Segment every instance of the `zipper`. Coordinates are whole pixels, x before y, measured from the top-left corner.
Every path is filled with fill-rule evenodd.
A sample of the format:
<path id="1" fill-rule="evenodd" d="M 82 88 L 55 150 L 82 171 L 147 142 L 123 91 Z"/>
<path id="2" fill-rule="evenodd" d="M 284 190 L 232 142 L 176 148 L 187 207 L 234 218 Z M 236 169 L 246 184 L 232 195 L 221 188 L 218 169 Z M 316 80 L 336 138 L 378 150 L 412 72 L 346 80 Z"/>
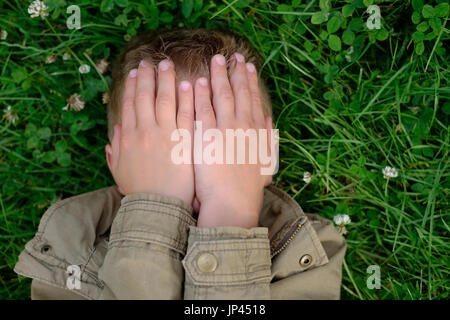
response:
<path id="1" fill-rule="evenodd" d="M 287 233 L 277 246 L 277 248 L 271 256 L 271 259 L 278 254 L 283 251 L 292 240 L 305 223 L 307 219 L 305 218 L 307 217 L 301 216 L 296 222 Z"/>

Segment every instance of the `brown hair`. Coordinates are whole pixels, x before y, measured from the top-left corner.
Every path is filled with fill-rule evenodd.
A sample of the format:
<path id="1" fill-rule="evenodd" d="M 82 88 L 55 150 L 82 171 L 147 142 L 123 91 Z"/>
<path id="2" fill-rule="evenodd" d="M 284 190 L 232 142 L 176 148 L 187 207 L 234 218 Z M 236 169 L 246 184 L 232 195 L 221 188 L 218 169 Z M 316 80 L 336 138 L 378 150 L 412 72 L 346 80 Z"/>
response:
<path id="1" fill-rule="evenodd" d="M 229 66 L 229 60 L 233 53 L 238 52 L 245 56 L 246 62 L 252 62 L 258 70 L 262 67 L 263 60 L 246 38 L 229 32 L 199 28 L 197 29 L 161 29 L 147 32 L 133 38 L 122 50 L 114 64 L 112 71 L 112 79 L 110 89 L 110 99 L 107 107 L 108 119 L 108 139 L 112 141 L 114 125 L 121 122 L 121 106 L 122 94 L 125 80 L 130 70 L 138 67 L 140 60 L 145 59 L 151 61 L 156 65 L 165 58 L 171 59 L 175 64 L 177 83 L 185 78 L 193 84 L 196 78 L 203 76 L 209 79 L 209 66 L 211 58 L 216 54 L 223 54 Z M 272 116 L 272 108 L 270 99 L 264 79 L 260 78 L 259 85 L 261 93 L 264 115 Z"/>

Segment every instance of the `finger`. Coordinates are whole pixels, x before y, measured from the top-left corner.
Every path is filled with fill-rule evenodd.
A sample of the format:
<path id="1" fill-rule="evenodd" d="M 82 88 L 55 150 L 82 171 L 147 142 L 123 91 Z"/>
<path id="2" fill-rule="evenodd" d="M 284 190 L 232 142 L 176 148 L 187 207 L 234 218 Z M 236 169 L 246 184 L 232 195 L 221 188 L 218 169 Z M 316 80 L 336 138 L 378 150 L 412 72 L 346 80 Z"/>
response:
<path id="1" fill-rule="evenodd" d="M 159 63 L 158 68 L 158 85 L 156 101 L 156 117 L 158 125 L 163 127 L 167 127 L 176 128 L 176 106 L 175 83 L 175 70 L 172 62 L 167 59 L 164 59 Z"/>
<path id="2" fill-rule="evenodd" d="M 247 71 L 247 75 L 249 86 L 251 97 L 252 104 L 251 110 L 252 108 L 252 117 L 255 124 L 260 128 L 264 128 L 265 126 L 264 112 L 262 107 L 260 91 L 258 83 L 258 78 L 255 66 L 251 62 L 246 64 Z"/>
<path id="3" fill-rule="evenodd" d="M 265 117 L 265 126 L 267 133 L 268 137 L 267 138 L 268 143 L 267 146 L 269 154 L 271 154 L 271 150 L 272 140 L 271 138 L 273 134 L 273 126 L 272 119 L 270 116 L 266 116 L 268 117 Z"/>
<path id="4" fill-rule="evenodd" d="M 194 212 L 197 212 L 197 214 L 200 210 L 200 203 L 197 198 L 198 197 L 195 197 L 192 204 Z"/>
<path id="5" fill-rule="evenodd" d="M 126 80 L 125 87 L 123 94 L 122 103 L 122 113 L 121 117 L 122 121 L 122 131 L 127 132 L 133 130 L 136 126 L 136 119 L 134 103 L 135 100 L 136 82 L 137 69 L 132 69 L 129 74 Z"/>
<path id="6" fill-rule="evenodd" d="M 265 124 L 268 136 L 268 154 L 270 154 L 271 160 L 275 162 L 275 166 L 278 166 L 278 141 L 275 137 L 274 141 L 275 144 L 272 149 L 272 136 L 276 137 L 273 128 L 273 124 L 272 119 L 270 116 L 266 116 L 268 117 L 265 117 Z M 265 186 L 267 186 L 271 184 L 273 179 L 271 175 L 266 175 L 265 178 Z M 273 153 L 272 151 L 273 148 Z M 275 171 L 277 170 L 276 168 Z"/>
<path id="7" fill-rule="evenodd" d="M 193 90 L 192 86 L 189 81 L 183 81 L 180 82 L 178 89 L 178 98 L 177 123 L 177 127 L 185 129 L 189 131 L 192 136 L 194 128 L 194 121 L 195 117 L 194 112 L 194 101 Z"/>
<path id="8" fill-rule="evenodd" d="M 234 65 L 231 69 L 230 81 L 232 89 L 234 94 L 235 110 L 236 119 L 239 121 L 249 122 L 252 121 L 251 108 L 251 97 L 247 77 L 247 73 L 245 64 L 245 60 L 244 56 L 238 53 L 234 53 L 235 61 Z"/>
<path id="9" fill-rule="evenodd" d="M 207 79 L 204 76 L 196 80 L 194 91 L 195 118 L 199 122 L 201 120 L 203 129 L 216 128 L 216 120 L 213 108 L 211 104 L 210 96 L 210 92 Z"/>
<path id="10" fill-rule="evenodd" d="M 139 66 L 137 74 L 135 99 L 137 128 L 146 128 L 155 123 L 155 76 L 154 67 L 148 61 L 142 60 Z"/>
<path id="11" fill-rule="evenodd" d="M 234 100 L 233 93 L 229 81 L 225 58 L 223 55 L 217 54 L 211 60 L 211 84 L 213 100 L 213 106 L 215 111 L 218 127 L 224 127 L 234 119 L 235 110 L 234 109 Z"/>

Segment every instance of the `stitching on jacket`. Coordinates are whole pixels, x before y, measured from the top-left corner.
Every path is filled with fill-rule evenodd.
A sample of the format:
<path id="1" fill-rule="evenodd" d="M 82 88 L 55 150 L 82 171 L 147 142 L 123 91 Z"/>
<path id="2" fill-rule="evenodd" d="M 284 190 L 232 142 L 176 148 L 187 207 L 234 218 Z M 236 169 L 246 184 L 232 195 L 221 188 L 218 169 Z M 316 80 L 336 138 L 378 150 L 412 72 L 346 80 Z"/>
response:
<path id="1" fill-rule="evenodd" d="M 193 219 L 193 218 L 190 213 L 186 208 L 174 204 L 164 203 L 166 202 L 161 203 L 156 201 L 157 200 L 148 200 L 141 199 L 137 200 L 131 200 L 127 202 L 126 203 L 125 205 L 126 207 L 137 203 L 139 204 L 143 203 L 146 204 L 146 202 L 150 202 L 153 204 L 151 205 L 156 205 L 162 207 L 168 208 L 177 209 L 184 212 L 186 216 L 187 216 Z"/>
<path id="2" fill-rule="evenodd" d="M 182 247 L 180 248 L 186 247 L 187 243 L 187 239 L 184 240 L 182 239 L 173 238 L 163 233 L 152 231 L 151 232 L 144 230 L 127 230 L 123 231 L 116 232 L 113 234 L 118 234 L 122 235 L 122 237 L 114 239 L 110 239 L 110 243 L 113 242 L 120 241 L 124 240 L 128 238 L 125 234 L 129 232 L 136 232 L 145 233 L 151 235 L 155 234 L 163 237 L 170 240 L 167 244 L 168 245 L 172 244 L 173 243 L 177 244 L 177 247 Z M 150 236 L 149 240 L 153 239 Z M 144 238 L 139 238 L 142 239 L 146 239 Z"/>
<path id="3" fill-rule="evenodd" d="M 92 281 L 90 281 L 86 280 L 93 277 L 90 273 L 91 272 L 85 271 L 87 272 L 82 272 L 82 274 L 86 274 L 88 279 L 84 280 L 81 276 L 80 279 L 79 279 L 81 283 L 92 285 L 96 287 L 97 287 L 97 283 Z M 32 273 L 29 273 L 30 276 L 25 275 L 26 274 L 28 274 L 21 269 L 16 267 L 13 269 L 19 271 L 17 272 L 23 274 L 27 277 L 36 278 L 40 279 L 38 280 L 44 279 Z M 63 286 L 61 286 L 56 282 L 52 282 L 48 280 L 45 281 L 52 284 L 54 284 L 54 285 L 66 290 L 68 289 Z M 58 269 L 63 271 L 64 273 L 67 271 L 66 269 L 56 265 L 51 265 L 54 267 Z M 34 258 L 36 257 L 30 256 Z"/>
<path id="4" fill-rule="evenodd" d="M 170 251 L 169 252 L 152 248 L 153 249 L 149 249 L 153 252 L 153 251 L 161 253 L 166 255 L 176 260 L 178 261 L 176 262 L 181 262 L 180 256 L 178 251 L 174 252 Z M 146 249 L 146 248 L 134 245 L 116 245 L 113 247 L 118 248 L 129 248 Z M 150 243 L 153 245 L 154 245 L 154 243 Z"/>
<path id="5" fill-rule="evenodd" d="M 201 289 L 208 290 L 214 284 L 209 284 L 207 285 L 203 284 L 187 283 L 184 286 L 192 288 L 194 291 L 198 289 L 199 288 L 203 288 Z M 230 284 L 230 289 L 240 288 L 241 289 L 248 289 L 248 284 Z M 270 282 L 265 282 L 267 281 L 261 282 L 257 281 L 259 282 L 250 283 L 256 287 L 257 286 L 266 286 L 270 285 Z"/>
<path id="6" fill-rule="evenodd" d="M 173 247 L 166 243 L 155 239 L 141 238 L 134 238 L 128 237 L 126 238 L 114 240 L 110 242 L 110 248 L 112 248 L 115 246 L 119 246 L 114 243 L 126 240 L 133 241 L 139 241 L 144 242 L 161 244 L 163 246 L 181 253 L 184 255 L 185 254 L 181 247 L 179 248 Z"/>
<path id="7" fill-rule="evenodd" d="M 45 283 L 64 290 L 68 290 L 68 289 L 64 287 L 59 285 L 55 282 L 52 282 L 48 280 L 36 275 L 32 273 L 27 273 L 22 270 L 18 268 L 16 268 L 17 272 L 26 277 L 38 280 Z M 88 296 L 90 295 L 85 294 L 80 291 L 77 291 L 76 294 L 78 294 L 88 299 L 92 300 L 95 298 Z"/>
<path id="8" fill-rule="evenodd" d="M 100 282 L 101 282 L 103 286 L 103 282 L 98 278 L 98 274 L 96 274 L 87 270 L 87 267 L 90 261 L 96 250 L 96 247 L 93 247 L 91 250 L 91 252 L 87 260 L 87 261 L 83 267 L 82 273 L 85 273 L 89 275 L 95 279 L 97 287 L 99 283 Z"/>
<path id="9" fill-rule="evenodd" d="M 193 248 L 197 245 L 198 246 L 207 246 L 212 244 L 216 245 L 227 244 L 241 244 L 242 246 L 242 240 L 246 240 L 244 239 L 216 239 L 208 241 L 200 240 L 195 240 L 194 238 L 194 244 L 190 247 Z M 262 248 L 269 248 L 269 246 L 268 239 L 248 239 L 245 243 L 247 246 L 247 243 L 258 244 L 264 243 L 265 246 Z M 247 247 L 243 247 L 245 248 L 240 248 L 240 250 L 247 250 Z M 253 247 L 250 249 L 254 249 Z M 192 239 L 189 240 L 192 241 Z"/>
<path id="10" fill-rule="evenodd" d="M 263 284 L 270 283 L 270 281 L 268 282 L 266 281 L 271 279 L 271 276 L 265 276 L 263 277 L 259 277 L 249 281 L 241 281 L 237 280 L 233 281 L 211 281 L 207 282 L 195 280 L 193 277 L 193 285 L 197 286 L 198 287 L 199 285 L 210 286 L 221 284 L 228 286 L 235 285 L 240 285 L 243 287 L 245 287 L 251 284 Z"/>
<path id="11" fill-rule="evenodd" d="M 255 274 L 261 273 L 267 270 L 262 270 L 248 271 L 246 268 L 245 272 L 227 273 L 218 273 L 214 272 L 213 274 L 206 274 L 202 272 L 197 272 L 196 274 L 200 276 L 198 277 L 205 278 L 214 278 L 217 276 L 234 276 L 234 275 L 238 276 L 243 275 L 247 276 L 246 279 L 246 281 L 250 281 L 250 279 L 248 276 Z M 270 265 L 268 264 L 263 264 L 265 265 L 261 265 L 260 268 L 266 267 L 270 267 Z"/>
<path id="12" fill-rule="evenodd" d="M 124 212 L 123 211 L 118 213 L 118 215 L 120 215 L 124 216 L 126 212 L 127 213 L 128 213 L 136 211 L 140 213 L 145 212 L 149 212 L 166 215 L 177 219 L 178 220 L 182 222 L 184 222 L 189 225 L 193 225 L 187 221 L 183 219 L 181 219 L 178 215 L 165 212 L 161 211 L 154 210 L 141 208 L 137 209 L 130 209 L 126 208 L 128 209 Z"/>
<path id="13" fill-rule="evenodd" d="M 185 244 L 187 241 L 187 239 L 183 241 L 183 239 L 175 238 L 172 237 L 167 235 L 167 234 L 155 231 L 142 230 L 138 230 L 128 229 L 129 230 L 120 231 L 112 233 L 111 234 L 111 235 L 120 234 L 131 232 L 137 232 L 141 233 L 154 234 L 161 235 L 180 244 Z M 121 240 L 119 239 L 114 239 L 111 241 L 117 240 Z"/>

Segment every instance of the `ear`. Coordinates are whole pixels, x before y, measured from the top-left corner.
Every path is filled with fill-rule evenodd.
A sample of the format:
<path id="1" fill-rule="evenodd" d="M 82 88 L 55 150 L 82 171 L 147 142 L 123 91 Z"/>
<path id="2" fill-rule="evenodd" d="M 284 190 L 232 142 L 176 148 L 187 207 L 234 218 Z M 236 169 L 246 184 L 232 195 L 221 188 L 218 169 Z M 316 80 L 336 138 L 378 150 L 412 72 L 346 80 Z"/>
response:
<path id="1" fill-rule="evenodd" d="M 110 144 L 107 144 L 105 147 L 105 151 L 107 163 L 110 170 L 112 173 L 112 166 L 111 162 L 112 152 L 112 148 Z"/>
<path id="2" fill-rule="evenodd" d="M 112 148 L 110 144 L 107 144 L 105 147 L 105 152 L 107 163 L 111 173 L 112 175 L 112 166 L 111 162 L 112 152 Z M 123 191 L 121 190 L 120 186 L 117 186 L 120 194 L 124 195 Z"/>

